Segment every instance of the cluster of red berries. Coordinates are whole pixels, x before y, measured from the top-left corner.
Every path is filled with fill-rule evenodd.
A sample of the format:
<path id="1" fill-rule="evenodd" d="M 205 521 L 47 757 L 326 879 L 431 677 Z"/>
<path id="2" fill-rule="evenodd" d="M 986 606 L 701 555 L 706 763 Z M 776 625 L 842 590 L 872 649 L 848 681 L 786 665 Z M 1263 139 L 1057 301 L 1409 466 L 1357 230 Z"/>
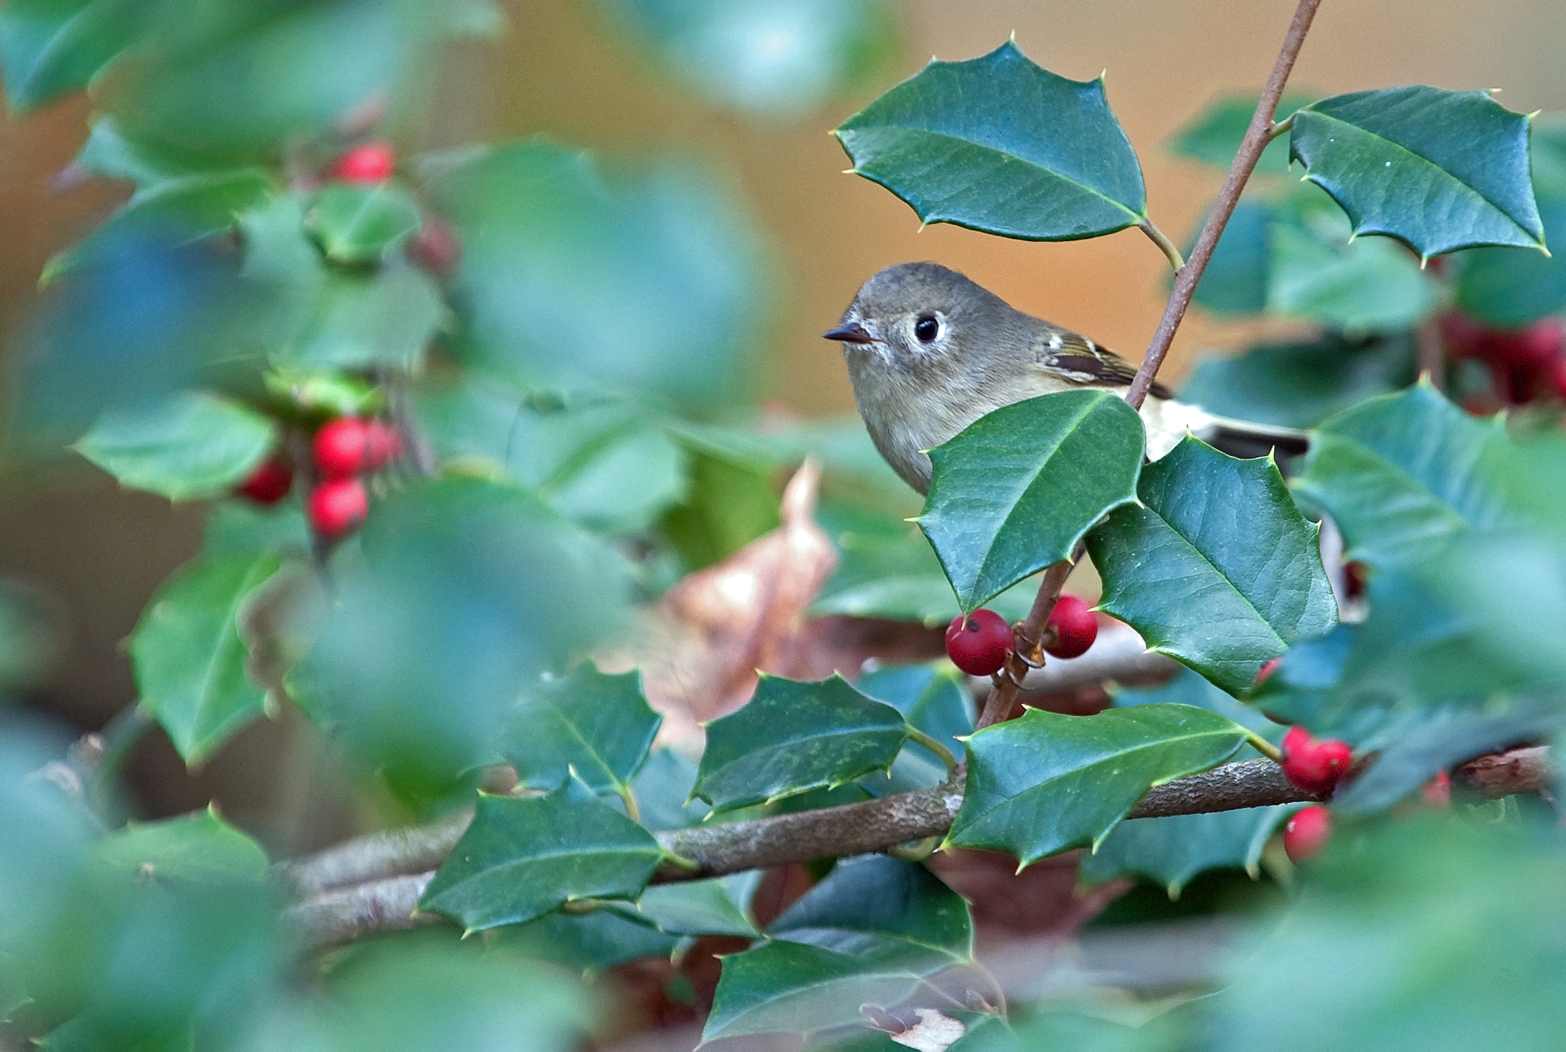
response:
<path id="1" fill-rule="evenodd" d="M 1012 628 L 999 615 L 989 609 L 979 609 L 965 617 L 960 615 L 951 622 L 945 637 L 948 656 L 957 667 L 970 675 L 985 676 L 994 674 L 1002 668 L 1014 644 Z M 1090 648 L 1098 632 L 1097 618 L 1083 600 L 1073 596 L 1060 596 L 1047 622 L 1043 646 L 1046 652 L 1058 658 L 1076 658 Z"/>
<path id="2" fill-rule="evenodd" d="M 420 228 L 406 243 L 405 252 L 408 258 L 437 277 L 446 277 L 454 270 L 461 257 L 461 247 L 451 227 L 439 217 L 426 214 Z M 351 148 L 337 158 L 328 171 L 337 182 L 374 185 L 388 181 L 396 171 L 396 155 L 392 146 L 385 142 L 371 142 Z"/>
<path id="3" fill-rule="evenodd" d="M 401 443 L 397 430 L 380 421 L 348 416 L 329 421 L 316 432 L 312 445 L 312 457 L 318 480 L 306 499 L 306 515 L 313 532 L 329 541 L 347 536 L 363 524 L 368 512 L 369 499 L 363 476 L 377 471 L 400 455 Z M 293 472 L 286 462 L 275 457 L 262 464 L 236 491 L 241 495 L 266 506 L 282 500 L 292 488 Z"/>
<path id="4" fill-rule="evenodd" d="M 1566 398 L 1566 319 L 1551 316 L 1519 329 L 1487 328 L 1462 312 L 1452 311 L 1442 316 L 1440 325 L 1443 342 L 1452 356 L 1476 359 L 1489 368 L 1498 405 L 1493 407 L 1476 402 L 1471 408 L 1483 411 L 1506 405 L 1517 405 L 1548 395 Z"/>

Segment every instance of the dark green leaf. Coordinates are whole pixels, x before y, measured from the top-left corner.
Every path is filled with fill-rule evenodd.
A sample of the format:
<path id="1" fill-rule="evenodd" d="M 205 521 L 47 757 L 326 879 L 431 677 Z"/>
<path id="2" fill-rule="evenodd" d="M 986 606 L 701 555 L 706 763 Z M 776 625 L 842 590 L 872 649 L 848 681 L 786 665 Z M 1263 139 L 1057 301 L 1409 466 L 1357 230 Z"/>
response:
<path id="1" fill-rule="evenodd" d="M 451 222 L 463 247 L 463 259 L 451 286 L 460 321 L 458 347 L 475 362 L 532 386 L 653 391 L 685 407 L 709 406 L 740 393 L 769 318 L 767 262 L 751 224 L 709 173 L 667 167 L 644 173 L 598 172 L 582 155 L 537 139 L 528 143 L 433 156 L 423 164 L 435 208 Z"/>
<path id="2" fill-rule="evenodd" d="M 969 770 L 964 801 L 946 842 L 951 845 L 1001 850 L 1013 854 L 1024 865 L 1069 847 L 1099 846 L 1150 787 L 1217 765 L 1232 756 L 1245 742 L 1245 728 L 1209 711 L 1182 705 L 1144 705 L 1109 710 L 1090 717 L 1066 716 L 1029 708 L 1022 717 L 975 733 L 968 741 Z"/>
<path id="3" fill-rule="evenodd" d="M 117 479 L 123 486 L 159 494 L 177 502 L 223 495 L 247 477 L 269 453 L 277 440 L 272 419 L 235 401 L 202 391 L 186 391 L 140 409 L 112 409 L 106 412 L 72 448 Z"/>
<path id="4" fill-rule="evenodd" d="M 1431 314 L 1438 302 L 1438 290 L 1434 281 L 1401 246 L 1379 239 L 1332 243 L 1313 231 L 1288 223 L 1276 223 L 1270 228 L 1267 276 L 1267 310 L 1280 315 L 1308 318 L 1352 336 L 1410 329 Z"/>
<path id="5" fill-rule="evenodd" d="M 1108 107 L 1103 81 L 1074 82 L 1037 66 L 1010 41 L 984 57 L 962 62 L 933 61 L 916 76 L 887 92 L 838 128 L 836 134 L 860 174 L 884 186 L 908 203 L 925 222 L 947 222 L 1003 236 L 1035 240 L 1059 240 L 1092 237 L 1135 225 L 1145 220 L 1146 196 L 1141 169 L 1127 136 Z"/>
<path id="6" fill-rule="evenodd" d="M 420 908 L 447 915 L 470 932 L 532 920 L 570 901 L 586 898 L 635 898 L 664 857 L 653 835 L 601 801 L 582 785 L 572 781 L 545 796 L 521 799 L 481 794 L 473 822 L 429 884 L 420 901 Z"/>
<path id="7" fill-rule="evenodd" d="M 375 185 L 349 184 L 330 184 L 318 192 L 305 215 L 305 227 L 317 240 L 326 256 L 335 262 L 347 264 L 367 263 L 381 259 L 390 247 L 418 229 L 422 220 L 417 202 L 405 191 L 389 182 Z"/>
<path id="8" fill-rule="evenodd" d="M 895 967 L 875 967 L 852 955 L 776 938 L 723 960 L 723 969 L 703 1032 L 704 1041 L 755 1034 L 776 1033 L 810 1034 L 833 1028 L 863 1024 L 860 1006 L 868 1002 L 886 1007 L 901 1004 L 922 986 L 919 974 Z"/>
<path id="9" fill-rule="evenodd" d="M 750 871 L 725 877 L 654 885 L 643 891 L 634 909 L 621 911 L 641 918 L 643 923 L 652 923 L 662 932 L 683 936 L 722 935 L 753 939 L 759 934 L 749 913 L 750 904 L 762 876 L 761 871 Z"/>
<path id="10" fill-rule="evenodd" d="M 1286 805 L 1203 814 L 1180 815 L 1123 822 L 1103 842 L 1095 853 L 1083 857 L 1079 873 L 1084 881 L 1095 884 L 1123 876 L 1144 876 L 1165 888 L 1173 900 L 1193 878 L 1213 869 L 1242 868 L 1254 879 L 1259 875 L 1259 859 L 1269 837 L 1292 808 Z"/>
<path id="11" fill-rule="evenodd" d="M 10 0 L 0 11 L 0 65 L 3 69 L 7 105 L 14 115 L 24 114 L 63 94 L 85 88 L 98 71 L 134 40 L 149 6 L 142 0 Z"/>
<path id="12" fill-rule="evenodd" d="M 95 850 L 99 861 L 116 871 L 142 879 L 170 879 L 214 883 L 260 881 L 266 876 L 267 855 L 254 840 L 224 821 L 211 805 L 205 811 L 149 823 L 132 823 L 97 842 Z"/>
<path id="13" fill-rule="evenodd" d="M 842 784 L 872 771 L 889 769 L 906 738 L 906 724 L 897 709 L 863 695 L 838 676 L 818 682 L 803 682 L 762 675 L 754 696 L 742 709 L 707 725 L 707 748 L 702 757 L 694 792 L 721 811 Z"/>
<path id="14" fill-rule="evenodd" d="M 1309 178 L 1325 189 L 1348 212 L 1355 234 L 1385 234 L 1407 242 L 1422 258 L 1477 245 L 1513 245 L 1543 248 L 1544 232 L 1529 181 L 1528 141 L 1530 118 L 1504 109 L 1484 91 L 1460 92 L 1417 86 L 1348 93 L 1314 103 L 1295 114 L 1290 143 L 1291 157 L 1304 162 Z"/>
<path id="15" fill-rule="evenodd" d="M 167 238 L 177 241 L 194 241 L 232 228 L 238 215 L 261 204 L 274 189 L 272 178 L 265 172 L 253 168 L 183 176 L 159 182 L 136 194 L 80 244 L 50 259 L 39 280 L 46 285 L 68 272 L 100 260 L 126 239 L 137 237 Z"/>
<path id="16" fill-rule="evenodd" d="M 1204 111 L 1177 132 L 1169 146 L 1174 153 L 1225 170 L 1230 167 L 1240 146 L 1258 102 L 1257 95 L 1229 95 L 1210 103 Z M 1255 170 L 1257 174 L 1280 175 L 1290 170 L 1287 145 L 1280 139 L 1269 143 L 1263 152 Z M 1280 121 L 1312 100 L 1310 95 L 1295 92 L 1283 94 L 1275 111 L 1276 119 Z"/>
<path id="17" fill-rule="evenodd" d="M 830 874 L 775 920 L 768 929 L 768 935 L 853 955 L 870 967 L 906 969 L 927 976 L 953 966 L 973 962 L 972 923 L 966 901 L 919 864 L 904 862 L 885 856 L 873 855 L 840 861 Z"/>
<path id="18" fill-rule="evenodd" d="M 461 773 L 498 760 L 495 747 L 520 692 L 546 670 L 570 667 L 618 630 L 625 615 L 630 575 L 620 555 L 570 524 L 525 490 L 494 481 L 454 476 L 408 483 L 374 504 L 361 536 L 363 559 L 339 559 L 333 570 L 337 601 L 314 649 L 289 675 L 289 694 L 317 719 L 335 728 L 355 754 L 400 792 L 417 799 L 442 798 L 461 790 Z"/>
<path id="19" fill-rule="evenodd" d="M 545 680 L 527 689 L 510 717 L 499 748 L 506 761 L 512 764 L 523 784 L 536 788 L 553 788 L 563 783 L 571 771 L 596 793 L 628 793 L 630 780 L 647 757 L 662 718 L 649 708 L 643 696 L 638 672 L 606 676 L 589 662 L 567 676 Z"/>
<path id="20" fill-rule="evenodd" d="M 1179 392 L 1182 399 L 1220 416 L 1296 428 L 1312 428 L 1333 414 L 1369 398 L 1403 389 L 1415 380 L 1415 349 L 1413 341 L 1403 334 L 1360 343 L 1330 337 L 1316 342 L 1258 345 L 1239 355 L 1203 357 Z"/>
<path id="21" fill-rule="evenodd" d="M 1268 238 L 1274 215 L 1273 206 L 1248 198 L 1241 198 L 1224 229 L 1194 294 L 1193 301 L 1200 306 L 1220 314 L 1250 315 L 1262 313 L 1267 308 L 1269 247 Z"/>
<path id="22" fill-rule="evenodd" d="M 1137 413 L 1113 392 L 1081 389 L 1029 399 L 995 410 L 931 452 L 933 472 L 928 499 L 918 521 L 935 550 L 964 611 L 971 611 L 1013 584 L 1047 566 L 1070 558 L 1079 539 L 1110 510 L 1134 501 L 1146 436 Z"/>
<path id="23" fill-rule="evenodd" d="M 247 654 L 237 619 L 246 600 L 281 565 L 277 554 L 249 552 L 190 563 L 162 585 L 147 607 L 130 638 L 129 649 L 140 693 L 140 704 L 154 715 L 188 764 L 199 765 L 236 732 L 263 712 L 265 692 L 246 677 Z"/>
<path id="24" fill-rule="evenodd" d="M 246 552 L 253 553 L 270 550 L 308 556 L 312 547 L 312 536 L 299 503 L 290 501 L 268 507 L 257 505 L 247 500 L 232 500 L 216 504 L 209 513 L 203 534 L 201 554 L 208 557 L 218 557 Z"/>
<path id="25" fill-rule="evenodd" d="M 691 827 L 702 821 L 710 811 L 707 805 L 692 798 L 697 772 L 697 763 L 672 749 L 662 748 L 653 752 L 634 777 L 631 786 L 639 805 L 641 824 L 654 832 Z"/>
<path id="26" fill-rule="evenodd" d="M 886 64 L 896 51 L 896 23 L 892 6 L 877 0 L 749 0 L 737 3 L 727 0 L 619 0 L 613 5 L 656 50 L 656 54 L 675 76 L 712 101 L 748 112 L 765 115 L 795 115 L 812 108 Z"/>
<path id="27" fill-rule="evenodd" d="M 864 674 L 856 683 L 858 690 L 898 708 L 909 724 L 941 742 L 955 755 L 962 754 L 963 746 L 959 738 L 972 732 L 974 720 L 973 702 L 965 682 L 965 675 L 945 661 L 926 664 L 885 668 Z M 949 777 L 944 761 L 936 754 L 920 746 L 902 750 L 889 773 L 875 773 L 861 780 L 861 784 L 877 796 L 940 784 Z"/>
<path id="28" fill-rule="evenodd" d="M 1089 551 L 1105 585 L 1100 607 L 1133 625 L 1153 649 L 1177 658 L 1232 694 L 1249 689 L 1264 661 L 1282 654 L 1296 637 L 1319 635 L 1335 624 L 1336 605 L 1320 559 L 1316 526 L 1305 520 L 1293 503 L 1276 466 L 1270 459 L 1236 460 L 1189 436 L 1169 455 L 1144 469 L 1138 489 L 1142 504 L 1118 509 L 1089 536 Z"/>
<path id="29" fill-rule="evenodd" d="M 532 960 L 553 962 L 573 970 L 595 975 L 628 961 L 653 957 L 668 959 L 675 953 L 680 939 L 608 908 L 577 916 L 553 912 L 521 925 L 506 926 L 491 933 L 492 943 L 515 951 Z"/>
<path id="30" fill-rule="evenodd" d="M 1404 392 L 1371 400 L 1328 419 L 1312 434 L 1310 448 L 1292 485 L 1298 495 L 1329 512 L 1342 531 L 1348 546 L 1347 557 L 1377 568 L 1418 564 L 1469 528 L 1488 528 L 1507 520 L 1506 496 L 1494 471 L 1509 442 L 1499 422 L 1480 422 L 1465 414 L 1424 381 Z"/>
<path id="31" fill-rule="evenodd" d="M 1508 823 L 1467 824 L 1429 816 L 1369 830 L 1365 837 L 1344 838 L 1313 863 L 1310 879 L 1280 925 L 1274 917 L 1260 920 L 1244 952 L 1232 957 L 1209 1008 L 1208 1047 L 1223 1052 L 1268 1048 L 1274 1052 L 1360 1048 L 1394 1052 L 1467 1052 L 1478 1045 L 1502 1044 L 1509 1049 L 1545 1052 L 1566 1032 L 1566 948 L 1556 935 L 1566 923 L 1566 887 L 1559 877 L 1566 862 L 1559 839 Z"/>
<path id="32" fill-rule="evenodd" d="M 290 370 L 361 369 L 382 366 L 413 373 L 423 365 L 427 345 L 444 320 L 444 305 L 438 288 L 426 273 L 406 263 L 391 262 L 370 274 L 333 272 L 326 275 L 313 302 L 312 316 L 293 340 L 273 355 L 274 363 Z"/>

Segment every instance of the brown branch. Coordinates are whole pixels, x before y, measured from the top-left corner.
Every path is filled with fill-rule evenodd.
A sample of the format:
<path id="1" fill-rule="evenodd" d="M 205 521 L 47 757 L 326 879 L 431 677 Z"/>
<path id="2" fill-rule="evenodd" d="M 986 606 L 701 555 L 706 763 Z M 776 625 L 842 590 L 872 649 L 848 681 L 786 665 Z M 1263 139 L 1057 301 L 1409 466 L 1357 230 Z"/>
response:
<path id="1" fill-rule="evenodd" d="M 954 782 L 865 802 L 746 821 L 712 824 L 656 834 L 664 848 L 696 863 L 694 870 L 665 865 L 654 876 L 656 882 L 691 880 L 783 864 L 882 851 L 904 842 L 946 834 L 962 803 L 962 793 Z M 383 929 L 404 928 L 433 919 L 416 911 L 418 899 L 437 866 L 458 840 L 471 816 L 464 812 L 433 826 L 362 837 L 305 859 L 279 864 L 274 871 L 299 899 L 284 914 L 300 943 L 311 948 L 329 945 Z M 1322 799 L 1291 784 L 1272 761 L 1259 759 L 1231 763 L 1152 788 L 1127 816 L 1129 820 L 1215 812 Z M 1454 772 L 1457 784 L 1493 797 L 1548 790 L 1552 774 L 1546 747 L 1528 747 L 1474 760 Z"/>
<path id="2" fill-rule="evenodd" d="M 1196 287 L 1239 200 L 1242 191 L 1271 137 L 1277 104 L 1321 0 L 1300 0 L 1288 32 L 1226 180 L 1185 264 L 1176 275 L 1165 312 L 1125 398 L 1135 408 L 1140 408 L 1171 346 L 1175 333 L 1189 306 Z"/>

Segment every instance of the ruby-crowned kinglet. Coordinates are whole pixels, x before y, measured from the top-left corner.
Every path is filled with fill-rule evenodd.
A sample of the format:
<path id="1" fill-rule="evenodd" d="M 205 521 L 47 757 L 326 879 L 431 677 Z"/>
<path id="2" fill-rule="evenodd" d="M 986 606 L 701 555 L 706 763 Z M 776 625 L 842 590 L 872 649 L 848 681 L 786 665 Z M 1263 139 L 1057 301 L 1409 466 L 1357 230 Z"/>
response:
<path id="1" fill-rule="evenodd" d="M 1017 310 L 966 277 L 937 263 L 903 263 L 882 269 L 863 284 L 838 326 L 823 336 L 842 342 L 859 411 L 878 450 L 899 475 L 919 492 L 927 493 L 932 468 L 927 451 L 945 442 L 979 418 L 1000 407 L 1040 395 L 1092 386 L 1124 393 L 1136 373 L 1135 367 L 1087 338 Z M 1253 456 L 1275 446 L 1282 452 L 1302 452 L 1305 438 L 1300 432 L 1222 419 L 1176 400 L 1156 382 L 1140 411 L 1148 434 L 1148 456 L 1156 460 L 1173 448 L 1188 431 L 1206 440 L 1245 447 Z"/>

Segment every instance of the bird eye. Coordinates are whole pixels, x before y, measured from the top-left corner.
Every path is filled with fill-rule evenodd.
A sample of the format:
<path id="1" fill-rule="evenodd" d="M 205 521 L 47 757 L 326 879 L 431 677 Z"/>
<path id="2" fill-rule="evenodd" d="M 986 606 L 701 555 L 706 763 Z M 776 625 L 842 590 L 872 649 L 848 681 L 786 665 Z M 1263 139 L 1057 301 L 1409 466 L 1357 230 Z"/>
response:
<path id="1" fill-rule="evenodd" d="M 936 317 L 929 315 L 919 317 L 914 329 L 916 337 L 923 343 L 929 343 L 935 340 L 939 332 L 939 324 Z"/>

